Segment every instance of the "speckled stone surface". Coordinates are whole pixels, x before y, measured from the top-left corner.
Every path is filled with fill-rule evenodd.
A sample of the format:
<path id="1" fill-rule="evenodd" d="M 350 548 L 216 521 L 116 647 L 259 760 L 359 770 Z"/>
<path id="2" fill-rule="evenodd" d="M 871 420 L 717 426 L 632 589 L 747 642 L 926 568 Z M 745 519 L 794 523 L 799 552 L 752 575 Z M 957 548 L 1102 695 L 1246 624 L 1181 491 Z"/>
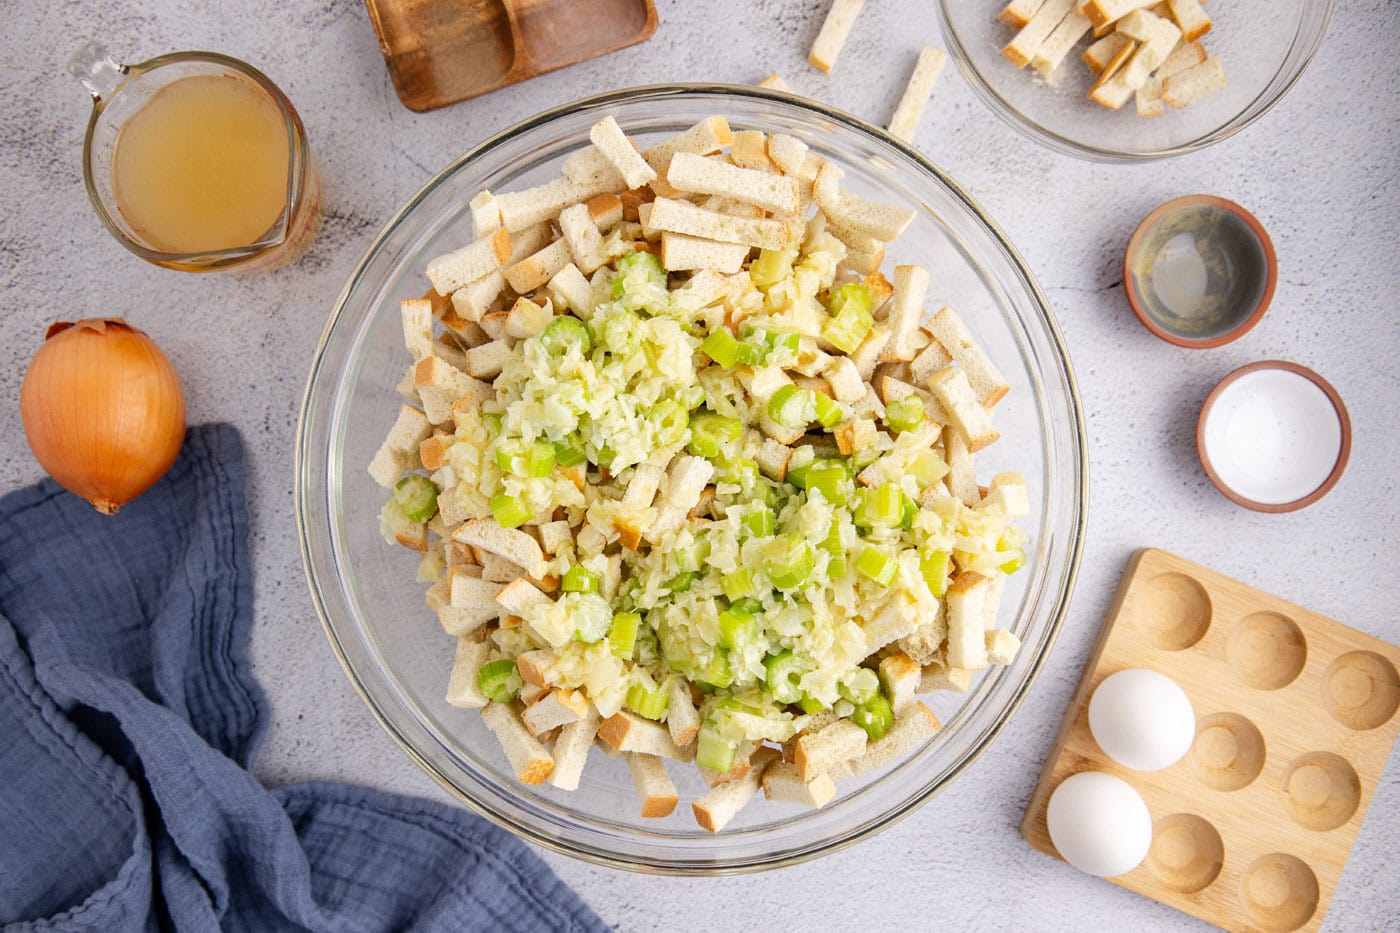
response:
<path id="1" fill-rule="evenodd" d="M 1143 166 L 1097 166 L 1047 152 L 994 119 L 951 67 L 943 76 L 915 141 L 975 195 L 1009 233 L 1052 300 L 1078 372 L 1091 444 L 1092 498 L 1087 546 L 1073 608 L 1044 673 L 996 744 L 946 791 L 896 827 L 854 848 L 801 867 L 745 878 L 686 880 L 644 877 L 546 856 L 607 920 L 626 930 L 1093 929 L 1173 930 L 1198 927 L 1189 917 L 1071 869 L 1028 848 L 1016 827 L 1130 551 L 1146 543 L 1167 548 L 1391 641 L 1399 641 L 1400 341 L 1400 129 L 1394 37 L 1400 34 L 1400 5 L 1390 0 L 1342 0 L 1319 58 L 1284 102 L 1255 127 L 1205 152 Z M 335 663 L 310 605 L 292 525 L 292 446 L 306 365 L 340 285 L 385 219 L 440 166 L 488 135 L 549 106 L 602 89 L 670 79 L 751 82 L 777 68 L 798 90 L 883 124 L 920 43 L 941 41 L 922 0 L 869 2 L 833 79 L 804 65 L 825 2 L 660 0 L 661 29 L 647 44 L 434 113 L 416 116 L 397 103 L 363 5 L 353 0 L 5 3 L 0 68 L 0 490 L 33 481 L 40 474 L 22 439 L 18 409 L 19 378 L 50 320 L 120 313 L 155 335 L 184 378 L 192 421 L 230 420 L 248 442 L 257 621 L 252 654 L 275 713 L 257 772 L 269 784 L 312 777 L 361 782 L 412 794 L 445 797 L 381 732 Z M 259 277 L 193 276 L 151 268 L 124 251 L 97 224 L 82 189 L 79 156 L 88 100 L 62 69 L 68 54 L 91 35 L 129 61 L 180 48 L 211 48 L 244 58 L 266 71 L 299 106 L 324 175 L 327 212 L 321 236 L 299 266 Z M 1119 279 L 1120 251 L 1136 221 L 1158 202 L 1191 192 L 1215 193 L 1246 204 L 1273 233 L 1281 271 L 1277 296 L 1263 323 L 1239 342 L 1206 353 L 1175 349 L 1151 337 L 1128 312 Z M 1313 507 L 1287 516 L 1259 515 L 1232 506 L 1205 479 L 1193 453 L 1194 416 L 1212 384 L 1240 364 L 1262 358 L 1294 359 L 1323 373 L 1348 401 L 1356 437 L 1351 463 L 1337 489 Z M 1393 754 L 1326 920 L 1328 931 L 1400 929 L 1400 770 Z"/>

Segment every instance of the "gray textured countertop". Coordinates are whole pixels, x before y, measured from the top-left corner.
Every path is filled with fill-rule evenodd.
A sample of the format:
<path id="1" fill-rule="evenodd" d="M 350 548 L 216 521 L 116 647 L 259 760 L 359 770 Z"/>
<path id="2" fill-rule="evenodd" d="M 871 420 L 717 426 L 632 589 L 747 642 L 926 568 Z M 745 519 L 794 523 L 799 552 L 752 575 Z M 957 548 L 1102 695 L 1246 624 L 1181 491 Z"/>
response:
<path id="1" fill-rule="evenodd" d="M 1195 926 L 1191 918 L 1039 855 L 1022 841 L 1016 826 L 1130 551 L 1148 543 L 1174 551 L 1393 642 L 1400 641 L 1397 476 L 1400 459 L 1400 319 L 1393 304 L 1400 291 L 1400 100 L 1391 39 L 1400 34 L 1400 5 L 1388 0 L 1344 0 L 1320 56 L 1290 95 L 1258 125 L 1208 151 L 1145 166 L 1099 166 L 1048 153 L 993 118 L 950 67 L 926 114 L 916 143 L 982 202 L 1019 247 L 1053 303 L 1079 375 L 1091 445 L 1092 508 L 1079 588 L 1057 647 L 1023 707 L 988 752 L 946 791 L 896 827 L 852 849 L 805 866 L 751 877 L 695 881 L 644 877 L 546 856 L 606 919 L 626 929 L 1180 929 Z M 17 401 L 21 373 L 50 320 L 123 313 L 158 338 L 183 376 L 192 421 L 229 420 L 242 431 L 248 446 L 257 619 L 252 654 L 275 713 L 257 772 L 268 783 L 327 777 L 445 799 L 376 725 L 334 661 L 309 603 L 292 525 L 292 446 L 306 366 L 340 285 L 385 219 L 439 167 L 489 134 L 548 106 L 606 88 L 666 80 L 752 81 L 777 68 L 801 91 L 880 123 L 887 120 L 918 44 L 941 44 L 932 16 L 918 0 L 872 2 L 834 80 L 804 65 L 825 2 L 661 0 L 661 28 L 647 44 L 428 115 L 411 114 L 396 102 L 363 5 L 355 0 L 218 3 L 207 0 L 155 0 L 146 4 L 9 3 L 0 51 L 0 284 L 0 491 L 40 475 L 22 440 Z M 79 156 L 88 100 L 62 69 L 68 54 L 90 35 L 131 61 L 178 48 L 211 48 L 244 58 L 268 73 L 298 105 L 323 172 L 327 210 L 322 234 L 299 266 L 256 277 L 190 276 L 149 267 L 128 254 L 99 227 L 82 190 Z M 1220 194 L 1250 207 L 1272 232 L 1282 272 L 1272 310 L 1244 340 L 1210 352 L 1174 349 L 1151 337 L 1128 312 L 1119 280 L 1121 249 L 1138 218 L 1164 199 L 1196 191 Z M 1229 504 L 1205 479 L 1194 456 L 1194 417 L 1211 385 L 1240 364 L 1262 358 L 1290 358 L 1322 372 L 1348 402 L 1356 436 L 1350 465 L 1338 488 L 1313 507 L 1287 516 L 1256 515 Z M 1400 773 L 1393 754 L 1324 925 L 1332 931 L 1400 928 Z"/>

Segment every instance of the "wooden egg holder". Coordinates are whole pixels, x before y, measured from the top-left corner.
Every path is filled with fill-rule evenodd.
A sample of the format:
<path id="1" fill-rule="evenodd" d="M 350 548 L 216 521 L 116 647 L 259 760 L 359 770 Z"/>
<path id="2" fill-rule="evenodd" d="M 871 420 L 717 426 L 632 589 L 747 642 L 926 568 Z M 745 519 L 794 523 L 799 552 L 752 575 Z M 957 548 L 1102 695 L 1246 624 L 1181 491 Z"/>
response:
<path id="1" fill-rule="evenodd" d="M 1096 769 L 1122 778 L 1140 792 L 1154 820 L 1153 841 L 1145 862 L 1112 882 L 1229 930 L 1291 931 L 1319 929 L 1400 725 L 1400 649 L 1169 553 L 1145 548 L 1133 556 L 1023 820 L 1022 833 L 1035 848 L 1059 858 L 1045 826 L 1049 794 L 1070 774 Z M 1126 668 L 1152 668 L 1174 679 L 1190 697 L 1197 717 L 1196 741 L 1186 756 L 1170 768 L 1152 772 L 1133 771 L 1107 758 L 1090 735 L 1087 700 L 1104 677 Z"/>

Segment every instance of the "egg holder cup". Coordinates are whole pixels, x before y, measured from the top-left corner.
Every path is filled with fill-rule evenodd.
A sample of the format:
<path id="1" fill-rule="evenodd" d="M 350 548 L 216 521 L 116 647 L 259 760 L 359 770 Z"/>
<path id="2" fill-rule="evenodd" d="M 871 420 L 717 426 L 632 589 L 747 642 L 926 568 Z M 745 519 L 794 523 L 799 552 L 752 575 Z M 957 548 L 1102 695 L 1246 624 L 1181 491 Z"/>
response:
<path id="1" fill-rule="evenodd" d="M 1120 777 L 1139 791 L 1153 818 L 1153 840 L 1145 861 L 1111 882 L 1229 930 L 1293 931 L 1319 929 L 1400 727 L 1400 648 L 1163 551 L 1143 548 L 1131 558 L 1101 634 L 1022 821 L 1022 834 L 1034 848 L 1058 858 L 1045 823 L 1050 794 L 1069 775 L 1093 769 Z M 1150 668 L 1173 678 L 1189 695 L 1197 716 L 1195 741 L 1187 755 L 1169 768 L 1151 772 L 1133 771 L 1107 758 L 1092 737 L 1087 716 L 1088 701 L 1103 678 L 1127 668 Z"/>

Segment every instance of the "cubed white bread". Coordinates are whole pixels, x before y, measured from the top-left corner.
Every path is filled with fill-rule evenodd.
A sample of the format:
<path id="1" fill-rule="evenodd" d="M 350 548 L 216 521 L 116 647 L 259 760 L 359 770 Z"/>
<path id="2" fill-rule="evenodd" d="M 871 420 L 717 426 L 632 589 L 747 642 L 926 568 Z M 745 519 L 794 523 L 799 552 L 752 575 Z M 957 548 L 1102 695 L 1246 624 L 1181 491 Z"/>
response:
<path id="1" fill-rule="evenodd" d="M 1166 111 L 1161 96 L 1163 85 L 1163 79 L 1154 76 L 1149 78 L 1134 94 L 1136 116 L 1147 118 L 1160 116 Z"/>
<path id="2" fill-rule="evenodd" d="M 689 688 L 682 679 L 672 679 L 668 689 L 668 703 L 666 717 L 666 724 L 672 740 L 677 747 L 690 746 L 697 738 L 700 725 L 700 718 L 692 699 Z"/>
<path id="3" fill-rule="evenodd" d="M 549 687 L 548 672 L 555 657 L 549 649 L 535 649 L 530 651 L 523 652 L 516 657 L 517 669 L 526 683 L 539 687 Z"/>
<path id="4" fill-rule="evenodd" d="M 850 404 L 850 414 L 854 417 L 865 419 L 883 419 L 885 412 L 885 408 L 874 389 L 868 386 L 866 392 L 858 401 Z"/>
<path id="5" fill-rule="evenodd" d="M 608 116 L 590 128 L 590 139 L 598 151 L 604 156 L 625 182 L 625 188 L 632 189 L 650 184 L 657 176 L 657 171 L 646 162 L 612 116 Z"/>
<path id="6" fill-rule="evenodd" d="M 522 567 L 529 576 L 539 578 L 545 575 L 547 567 L 540 545 L 531 535 L 518 529 L 503 528 L 493 520 L 477 519 L 465 523 L 453 532 L 454 540 L 498 555 L 509 561 Z"/>
<path id="7" fill-rule="evenodd" d="M 940 659 L 931 662 L 923 668 L 923 673 L 920 685 L 920 693 L 928 693 L 942 691 L 950 691 L 964 693 L 970 688 L 974 674 L 971 670 L 948 666 L 944 660 Z"/>
<path id="8" fill-rule="evenodd" d="M 1083 54 L 1082 59 L 1094 75 L 1101 74 L 1124 50 L 1134 47 L 1134 42 L 1128 37 L 1115 31 L 1097 40 L 1090 45 Z"/>
<path id="9" fill-rule="evenodd" d="M 661 239 L 662 232 L 651 227 L 649 223 L 652 206 L 652 202 L 647 202 L 639 205 L 638 209 L 639 217 L 639 225 L 641 228 L 644 239 L 649 242 L 655 242 Z"/>
<path id="10" fill-rule="evenodd" d="M 1026 25 L 1045 2 L 1045 0 L 1011 0 L 1002 10 L 999 14 L 999 19 L 1007 25 L 1018 29 Z"/>
<path id="11" fill-rule="evenodd" d="M 694 759 L 694 748 L 677 746 L 666 728 L 659 723 L 639 717 L 625 709 L 601 721 L 598 731 L 598 738 L 618 751 L 631 752 L 662 757 L 680 761 L 689 761 Z"/>
<path id="12" fill-rule="evenodd" d="M 1101 27 L 1106 26 L 1119 20 L 1133 11 L 1153 6 L 1158 0 L 1091 0 L 1083 5 L 1081 12 L 1090 19 L 1095 27 Z"/>
<path id="13" fill-rule="evenodd" d="M 634 468 L 623 495 L 622 502 L 625 509 L 631 511 L 643 509 L 651 505 L 666 475 L 664 470 L 652 464 L 643 462 Z"/>
<path id="14" fill-rule="evenodd" d="M 414 373 L 415 386 L 424 406 L 424 413 L 429 421 L 437 425 L 449 423 L 452 419 L 452 404 L 463 397 L 484 398 L 490 386 L 475 380 L 435 355 L 419 360 Z"/>
<path id="15" fill-rule="evenodd" d="M 666 772 L 662 759 L 651 755 L 631 753 L 625 756 L 641 809 L 642 818 L 662 818 L 670 815 L 678 804 L 679 798 L 675 787 Z"/>
<path id="16" fill-rule="evenodd" d="M 792 92 L 792 88 L 782 77 L 779 73 L 773 72 L 757 82 L 756 86 L 764 88 L 778 90 L 786 92 Z"/>
<path id="17" fill-rule="evenodd" d="M 836 786 L 828 774 L 822 773 L 807 781 L 803 781 L 794 763 L 777 761 L 770 765 L 763 773 L 760 780 L 766 798 L 771 801 L 793 803 L 820 809 L 836 795 Z"/>
<path id="18" fill-rule="evenodd" d="M 548 778 L 550 784 L 563 790 L 577 790 L 586 761 L 589 749 L 593 746 L 599 723 L 599 716 L 591 709 L 587 715 L 575 722 L 564 725 L 554 743 L 552 753 L 555 765 Z"/>
<path id="19" fill-rule="evenodd" d="M 900 265 L 895 267 L 893 293 L 887 318 L 887 322 L 891 332 L 889 341 L 881 355 L 881 360 L 911 361 L 917 354 L 910 340 L 917 329 L 924 312 L 924 304 L 930 281 L 930 274 L 926 268 L 915 265 Z"/>
<path id="20" fill-rule="evenodd" d="M 677 153 L 671 160 L 667 175 L 668 182 L 677 190 L 689 193 L 714 195 L 751 205 L 766 211 L 787 214 L 795 212 L 798 206 L 798 184 L 793 178 L 730 164 L 717 158 L 708 158 L 689 153 Z"/>
<path id="21" fill-rule="evenodd" d="M 561 171 L 565 177 L 575 182 L 588 182 L 605 177 L 615 180 L 625 187 L 625 182 L 604 154 L 596 146 L 590 145 L 577 150 L 566 157 L 561 165 Z"/>
<path id="22" fill-rule="evenodd" d="M 518 698 L 522 703 L 527 705 L 535 702 L 548 693 L 552 688 L 545 686 L 540 686 L 526 681 L 521 687 L 518 693 Z M 513 620 L 518 619 L 518 617 L 509 617 Z"/>
<path id="23" fill-rule="evenodd" d="M 590 274 L 607 262 L 603 238 L 594 222 L 587 204 L 581 203 L 565 209 L 558 218 L 564 241 L 568 244 L 573 263 L 585 274 Z"/>
<path id="24" fill-rule="evenodd" d="M 504 273 L 506 281 L 514 291 L 520 294 L 527 294 L 539 288 L 561 269 L 570 262 L 572 255 L 569 243 L 562 238 L 552 242 L 542 249 L 507 268 Z"/>
<path id="25" fill-rule="evenodd" d="M 543 306 L 525 298 L 518 298 L 509 311 L 505 323 L 505 335 L 516 340 L 529 338 L 542 332 L 553 319 L 552 303 L 547 298 Z"/>
<path id="26" fill-rule="evenodd" d="M 795 742 L 794 760 L 800 779 L 807 782 L 819 774 L 828 772 L 837 765 L 863 754 L 867 745 L 868 737 L 865 731 L 848 720 L 838 720 L 819 731 L 801 736 Z"/>
<path id="27" fill-rule="evenodd" d="M 1019 68 L 1025 67 L 1073 7 L 1073 0 L 1046 0 L 1014 37 L 1003 49 L 1003 55 Z"/>
<path id="28" fill-rule="evenodd" d="M 604 193 L 591 198 L 585 203 L 592 219 L 598 231 L 606 233 L 624 221 L 624 203 L 619 195 L 612 193 Z"/>
<path id="29" fill-rule="evenodd" d="M 879 387 L 882 401 L 887 405 L 895 401 L 911 397 L 917 398 L 923 405 L 927 425 L 940 426 L 949 424 L 952 419 L 944 407 L 931 392 L 892 377 L 877 375 L 873 380 Z"/>
<path id="30" fill-rule="evenodd" d="M 1206 60 L 1208 56 L 1204 47 L 1200 42 L 1189 42 L 1183 41 L 1177 45 L 1153 74 L 1153 77 L 1163 80 L 1202 62 Z"/>
<path id="31" fill-rule="evenodd" d="M 503 226 L 498 203 L 490 191 L 483 189 L 468 202 L 472 218 L 474 239 L 478 240 L 491 236 Z"/>
<path id="32" fill-rule="evenodd" d="M 563 177 L 523 191 L 498 195 L 497 200 L 505 229 L 514 232 L 554 219 L 564 208 L 587 200 L 593 196 L 625 186 L 620 179 L 604 176 L 599 176 L 591 179 L 576 181 Z"/>
<path id="33" fill-rule="evenodd" d="M 454 565 L 449 571 L 447 578 L 449 589 L 449 600 L 452 605 L 459 608 L 488 607 L 500 611 L 496 599 L 502 588 L 502 584 L 486 581 L 480 575 L 480 567 Z"/>
<path id="34" fill-rule="evenodd" d="M 462 345 L 451 331 L 446 331 L 436 340 L 432 342 L 432 352 L 459 370 L 465 370 L 467 366 L 465 350 L 476 344 Z"/>
<path id="35" fill-rule="evenodd" d="M 1029 499 L 1025 479 L 1020 472 L 1007 471 L 996 474 L 993 478 L 986 494 L 976 507 L 978 511 L 993 514 L 1011 519 L 1025 517 L 1030 512 Z"/>
<path id="36" fill-rule="evenodd" d="M 1165 60 L 1180 38 L 1180 31 L 1173 23 L 1140 11 L 1134 11 L 1134 16 L 1140 15 L 1150 21 L 1151 39 L 1141 43 L 1126 64 L 1105 81 L 1101 79 L 1089 92 L 1090 99 L 1110 109 L 1120 109 L 1149 78 L 1154 70 Z"/>
<path id="37" fill-rule="evenodd" d="M 537 737 L 559 726 L 579 721 L 588 715 L 591 704 L 580 690 L 555 689 L 544 695 L 526 707 L 521 714 L 521 720 L 532 735 Z"/>
<path id="38" fill-rule="evenodd" d="M 454 312 L 463 319 L 470 322 L 478 322 L 491 311 L 493 305 L 504 289 L 506 284 L 503 270 L 497 270 L 453 292 L 451 298 Z"/>
<path id="39" fill-rule="evenodd" d="M 874 237 L 867 234 L 845 228 L 837 224 L 828 222 L 826 226 L 826 231 L 844 244 L 850 252 L 874 254 L 882 250 L 885 244 Z M 880 302 L 872 301 L 872 307 L 878 308 Z"/>
<path id="40" fill-rule="evenodd" d="M 532 608 L 538 607 L 551 598 L 527 579 L 521 578 L 506 584 L 497 594 L 497 602 L 507 613 L 524 617 Z"/>
<path id="41" fill-rule="evenodd" d="M 810 65 L 824 72 L 830 73 L 863 5 L 863 0 L 833 0 L 820 31 L 809 52 L 808 59 Z"/>
<path id="42" fill-rule="evenodd" d="M 923 347 L 910 363 L 910 379 L 920 384 L 927 384 L 928 379 L 936 372 L 953 362 L 952 357 L 937 339 L 930 339 L 929 343 Z M 922 327 L 927 333 L 927 323 Z"/>
<path id="43" fill-rule="evenodd" d="M 971 385 L 978 400 L 988 409 L 994 406 L 1009 392 L 1009 386 L 1005 378 L 978 344 L 970 331 L 957 313 L 952 308 L 944 307 L 923 327 L 945 351 L 961 370 Z"/>
<path id="44" fill-rule="evenodd" d="M 419 460 L 419 447 L 431 433 L 433 424 L 425 413 L 409 405 L 401 405 L 397 418 L 370 464 L 369 471 L 376 482 L 385 487 L 393 487 L 400 479 L 405 471 L 415 467 Z"/>
<path id="45" fill-rule="evenodd" d="M 895 715 L 902 716 L 915 702 L 915 698 L 921 678 L 921 666 L 907 654 L 897 651 L 882 659 L 878 667 L 878 676 Z"/>
<path id="46" fill-rule="evenodd" d="M 947 592 L 948 629 L 946 658 L 949 666 L 977 670 L 985 668 L 988 664 L 983 621 L 985 608 L 993 587 L 990 577 L 972 572 L 963 572 L 956 577 Z"/>
<path id="47" fill-rule="evenodd" d="M 890 328 L 882 323 L 873 326 L 859 346 L 849 355 L 863 381 L 868 381 L 873 376 L 875 368 L 880 360 L 880 356 L 890 339 Z"/>
<path id="48" fill-rule="evenodd" d="M 1211 56 L 1203 62 L 1172 75 L 1165 80 L 1162 97 L 1166 103 L 1178 109 L 1183 108 L 1205 97 L 1223 90 L 1229 85 L 1222 63 L 1218 56 Z"/>
<path id="49" fill-rule="evenodd" d="M 837 766 L 830 774 L 837 781 L 880 768 L 908 757 L 915 748 L 927 741 L 940 729 L 940 723 L 924 703 L 918 701 L 904 716 L 897 718 L 884 737 L 871 744 L 863 755 Z"/>
<path id="50" fill-rule="evenodd" d="M 947 61 L 946 52 L 931 46 L 923 46 L 888 127 L 890 133 L 907 141 L 912 140 L 933 89 Z"/>
<path id="51" fill-rule="evenodd" d="M 947 412 L 952 423 L 964 435 L 969 452 L 976 452 L 996 441 L 1000 435 L 993 426 L 990 413 L 978 398 L 965 373 L 956 367 L 950 366 L 936 372 L 929 380 L 929 389 Z"/>
<path id="52" fill-rule="evenodd" d="M 1007 665 L 1012 663 L 1021 645 L 1021 639 L 1009 630 L 997 628 L 985 632 L 987 654 L 989 662 L 993 664 Z"/>
<path id="53" fill-rule="evenodd" d="M 573 311 L 576 316 L 586 320 L 591 316 L 593 307 L 593 291 L 590 282 L 571 261 L 551 277 L 546 290 L 557 311 Z"/>
<path id="54" fill-rule="evenodd" d="M 885 252 L 883 248 L 874 252 L 866 252 L 852 249 L 848 251 L 837 267 L 837 277 L 848 274 L 853 274 L 857 276 L 864 276 L 877 271 L 884 261 Z"/>
<path id="55" fill-rule="evenodd" d="M 539 526 L 540 542 L 543 551 L 553 556 L 557 556 L 567 550 L 573 550 L 574 540 L 571 525 L 567 520 L 559 520 L 545 523 Z"/>
<path id="56" fill-rule="evenodd" d="M 517 779 L 525 784 L 538 785 L 548 777 L 554 766 L 554 760 L 547 750 L 528 732 L 511 705 L 490 702 L 482 710 L 482 719 L 496 736 Z"/>
<path id="57" fill-rule="evenodd" d="M 647 222 L 651 229 L 688 235 L 693 237 L 768 249 L 780 250 L 787 244 L 788 230 L 780 221 L 736 217 L 715 211 L 709 211 L 684 201 L 659 197 L 653 203 Z"/>
<path id="58" fill-rule="evenodd" d="M 505 363 L 511 358 L 511 346 L 504 340 L 497 340 L 466 351 L 467 371 L 474 378 L 490 381 L 500 374 Z"/>
<path id="59" fill-rule="evenodd" d="M 511 253 L 506 262 L 506 266 L 525 258 L 541 249 L 553 241 L 555 237 L 551 223 L 547 222 L 542 222 L 521 230 L 512 232 L 510 236 Z"/>
<path id="60" fill-rule="evenodd" d="M 726 276 L 712 270 L 701 270 L 696 272 L 680 287 L 672 291 L 672 299 L 689 309 L 699 310 L 713 304 L 725 296 L 729 291 L 731 283 Z"/>
<path id="61" fill-rule="evenodd" d="M 1083 36 L 1091 30 L 1091 24 L 1087 17 L 1071 11 L 1061 21 L 1031 57 L 1031 66 L 1047 81 L 1052 80 L 1054 74 L 1060 65 Z"/>
<path id="62" fill-rule="evenodd" d="M 657 195 L 673 197 L 678 193 L 665 182 L 665 175 L 671 159 L 676 152 L 686 152 L 702 155 L 708 155 L 719 151 L 725 146 L 733 144 L 733 136 L 725 119 L 721 116 L 711 116 L 679 134 L 643 151 L 641 156 L 659 176 L 650 185 Z"/>
<path id="63" fill-rule="evenodd" d="M 767 142 L 768 155 L 773 164 L 785 174 L 792 176 L 799 175 L 808 156 L 809 147 L 806 143 L 788 134 L 775 133 L 769 136 Z"/>
<path id="64" fill-rule="evenodd" d="M 909 208 L 864 199 L 829 183 L 824 187 L 821 182 L 822 177 L 828 177 L 829 162 L 818 178 L 818 183 L 814 188 L 814 197 L 828 219 L 837 226 L 871 236 L 883 242 L 888 243 L 898 238 L 914 219 L 915 212 Z"/>
<path id="65" fill-rule="evenodd" d="M 439 256 L 429 262 L 426 269 L 426 275 L 438 293 L 445 296 L 501 268 L 511 257 L 510 235 L 502 228 L 487 238 L 475 241 L 453 252 Z"/>
<path id="66" fill-rule="evenodd" d="M 1139 9 L 1131 12 L 1119 20 L 1115 26 L 1115 31 L 1141 43 L 1147 43 L 1153 40 L 1159 33 L 1163 19 L 1146 9 Z"/>
<path id="67" fill-rule="evenodd" d="M 861 398 L 865 393 L 867 385 L 862 378 L 855 364 L 850 358 L 843 356 L 831 356 L 822 374 L 831 390 L 832 398 L 843 404 L 852 404 Z"/>
<path id="68" fill-rule="evenodd" d="M 837 426 L 832 432 L 838 446 L 840 455 L 848 457 L 853 455 L 858 451 L 869 449 L 876 441 L 878 429 L 873 420 L 862 418 L 854 418 Z"/>
<path id="69" fill-rule="evenodd" d="M 942 647 L 947 635 L 947 629 L 943 602 L 938 599 L 932 616 L 921 619 L 913 632 L 898 641 L 901 650 L 919 665 L 927 665 L 941 655 Z"/>
<path id="70" fill-rule="evenodd" d="M 770 417 L 765 406 L 759 406 L 758 415 L 758 423 L 760 431 L 767 437 L 781 444 L 790 445 L 796 444 L 802 438 L 804 433 L 802 429 L 789 428 L 777 422 Z"/>
<path id="71" fill-rule="evenodd" d="M 448 578 L 444 577 L 428 588 L 425 594 L 425 604 L 436 614 L 445 633 L 454 637 L 460 637 L 470 632 L 474 632 L 498 617 L 501 609 L 493 603 L 488 605 L 478 604 L 460 607 L 452 604 L 449 597 L 450 589 Z"/>
<path id="72" fill-rule="evenodd" d="M 415 360 L 433 354 L 432 303 L 424 299 L 405 299 L 400 302 L 402 324 L 405 346 Z"/>
<path id="73" fill-rule="evenodd" d="M 663 267 L 670 272 L 707 270 L 722 274 L 731 274 L 739 272 L 750 251 L 750 246 L 664 231 L 661 235 L 661 256 Z"/>
<path id="74" fill-rule="evenodd" d="M 779 758 L 779 754 L 773 749 L 765 747 L 756 750 L 751 757 L 748 771 L 742 778 L 718 784 L 700 798 L 692 803 L 692 810 L 698 824 L 712 833 L 719 833 L 755 795 L 759 789 L 763 772 Z"/>
<path id="75" fill-rule="evenodd" d="M 754 129 L 735 133 L 729 154 L 729 159 L 735 166 L 767 173 L 773 173 L 778 170 L 767 154 L 767 135 Z"/>
<path id="76" fill-rule="evenodd" d="M 980 502 L 980 491 L 976 480 L 974 458 L 964 433 L 955 426 L 949 425 L 945 430 L 943 436 L 945 459 L 949 467 L 949 472 L 945 479 L 951 494 L 969 506 L 974 506 Z"/>
<path id="77" fill-rule="evenodd" d="M 719 772 L 697 765 L 697 769 L 706 785 L 711 788 L 724 783 L 741 780 L 749 774 L 752 768 L 751 757 L 758 746 L 753 741 L 741 741 L 738 746 L 731 766 L 727 771 Z"/>
<path id="78" fill-rule="evenodd" d="M 773 439 L 765 437 L 762 442 L 754 458 L 763 474 L 776 482 L 782 482 L 786 479 L 787 468 L 794 452 L 791 447 Z"/>
<path id="79" fill-rule="evenodd" d="M 488 659 L 492 646 L 489 641 L 478 641 L 472 636 L 464 635 L 458 639 L 446 694 L 446 701 L 455 707 L 477 709 L 485 707 L 489 700 L 479 688 L 478 672 Z"/>
<path id="80" fill-rule="evenodd" d="M 642 533 L 654 546 L 663 537 L 681 526 L 687 519 L 689 510 L 695 506 L 714 473 L 715 467 L 710 461 L 698 456 L 682 455 L 677 457 L 670 468 L 662 494 L 661 505 L 655 522 Z"/>
<path id="81" fill-rule="evenodd" d="M 1166 0 L 1171 17 L 1182 31 L 1183 41 L 1190 43 L 1195 41 L 1211 30 L 1212 22 L 1198 0 Z"/>

